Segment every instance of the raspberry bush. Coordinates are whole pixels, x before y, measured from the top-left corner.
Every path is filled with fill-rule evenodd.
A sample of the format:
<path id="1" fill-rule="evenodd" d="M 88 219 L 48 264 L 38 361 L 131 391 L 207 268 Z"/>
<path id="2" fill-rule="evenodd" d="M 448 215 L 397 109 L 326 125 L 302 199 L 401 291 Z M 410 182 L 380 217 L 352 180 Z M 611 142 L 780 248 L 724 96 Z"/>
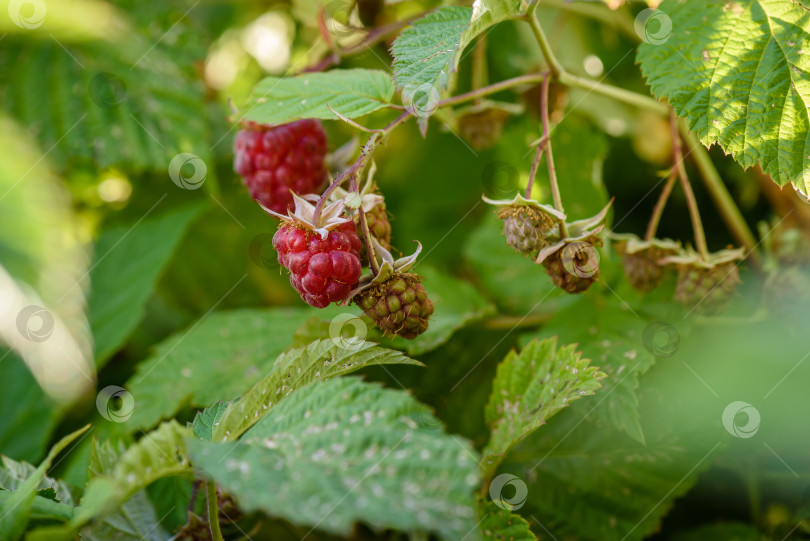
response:
<path id="1" fill-rule="evenodd" d="M 0 61 L 0 313 L 0 540 L 447 539 L 716 540 L 803 539 L 810 535 L 805 382 L 810 374 L 805 336 L 810 317 L 810 108 L 810 17 L 805 0 L 678 1 L 674 0 L 393 2 L 360 0 L 223 3 L 104 1 L 70 4 L 52 1 L 6 2 Z"/>

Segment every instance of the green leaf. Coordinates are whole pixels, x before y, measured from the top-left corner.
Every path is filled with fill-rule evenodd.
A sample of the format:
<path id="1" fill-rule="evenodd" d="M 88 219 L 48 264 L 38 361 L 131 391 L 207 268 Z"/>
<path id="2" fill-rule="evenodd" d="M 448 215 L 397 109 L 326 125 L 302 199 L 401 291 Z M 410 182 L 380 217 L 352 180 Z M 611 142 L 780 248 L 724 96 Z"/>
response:
<path id="1" fill-rule="evenodd" d="M 6 456 L 0 456 L 0 460 L 3 464 L 0 468 L 0 489 L 7 491 L 14 491 L 18 490 L 24 481 L 32 476 L 35 471 L 35 467 L 26 462 L 18 462 Z M 38 492 L 40 496 L 45 496 L 44 491 L 50 490 L 53 497 L 56 501 L 69 505 L 73 505 L 73 498 L 68 487 L 64 482 L 51 478 L 44 475 L 34 489 Z"/>
<path id="2" fill-rule="evenodd" d="M 412 360 L 399 352 L 378 347 L 374 344 L 360 340 L 347 343 L 341 340 L 318 340 L 305 347 L 294 349 L 281 355 L 276 360 L 270 373 L 255 385 L 238 400 L 231 403 L 220 419 L 213 433 L 213 441 L 234 440 L 296 390 L 314 381 L 323 381 L 338 376 L 354 372 L 367 366 L 395 364 L 422 365 L 418 361 Z"/>
<path id="3" fill-rule="evenodd" d="M 498 367 L 491 395 L 485 411 L 485 416 L 492 432 L 489 442 L 483 452 L 482 464 L 486 471 L 492 471 L 509 449 L 545 423 L 560 410 L 581 397 L 594 394 L 601 386 L 600 381 L 606 376 L 596 368 L 589 366 L 590 360 L 581 358 L 581 354 L 576 351 L 576 344 L 566 345 L 557 349 L 557 338 L 548 338 L 541 341 L 533 340 L 518 353 L 511 351 Z"/>
<path id="4" fill-rule="evenodd" d="M 263 375 L 270 371 L 276 358 L 291 342 L 293 333 L 301 324 L 314 315 L 315 309 L 298 308 L 282 309 L 261 310 L 249 309 L 213 313 L 193 324 L 190 328 L 174 335 L 159 344 L 151 357 L 140 363 L 126 387 L 136 400 L 132 416 L 127 422 L 133 430 L 149 428 L 162 419 L 170 417 L 185 406 L 200 408 L 221 400 L 229 400 L 241 394 Z"/>
<path id="5" fill-rule="evenodd" d="M 141 319 L 146 302 L 152 294 L 157 281 L 185 232 L 204 207 L 197 205 L 174 210 L 157 217 L 145 219 L 128 226 L 117 227 L 106 231 L 99 237 L 95 247 L 95 261 L 90 275 L 92 291 L 89 301 L 89 318 L 95 344 L 95 359 L 98 367 L 103 366 L 111 355 L 122 345 Z"/>
<path id="6" fill-rule="evenodd" d="M 39 459 L 44 453 L 50 435 L 57 421 L 56 408 L 46 396 L 22 361 L 10 351 L 0 349 L 0 411 L 5 412 L 0 418 L 0 449 L 8 455 L 33 461 Z"/>
<path id="7" fill-rule="evenodd" d="M 126 168 L 128 173 L 145 170 L 166 171 L 172 159 L 180 152 L 194 153 L 209 165 L 208 177 L 214 177 L 202 83 L 191 69 L 182 69 L 188 62 L 177 62 L 173 48 L 133 29 L 125 22 L 118 25 L 110 39 L 69 42 L 58 42 L 52 39 L 13 38 L 3 45 L 7 53 L 0 62 L 0 70 L 8 74 L 7 84 L 0 88 L 0 98 L 13 114 L 36 133 L 43 147 L 50 149 L 49 157 L 61 170 L 78 165 L 101 169 L 116 167 Z M 164 177 L 168 187 L 175 188 L 168 177 Z M 44 79 L 50 81 L 49 85 L 36 84 Z"/>
<path id="8" fill-rule="evenodd" d="M 678 339 L 689 329 L 680 309 L 671 304 L 656 305 L 643 299 L 624 282 L 622 287 L 601 293 L 594 291 L 582 296 L 576 303 L 558 312 L 548 324 L 538 333 L 529 336 L 540 338 L 558 336 L 560 341 L 566 343 L 578 343 L 583 355 L 593 360 L 608 377 L 604 382 L 604 389 L 589 415 L 594 419 L 608 423 L 643 443 L 644 437 L 639 418 L 637 390 L 639 386 L 639 378 L 654 365 L 656 358 L 651 344 L 645 344 L 645 333 L 649 334 L 651 329 L 658 338 L 669 338 L 667 329 L 671 327 Z M 662 321 L 674 321 L 678 327 L 664 323 L 667 328 L 663 333 L 657 333 L 653 327 Z"/>
<path id="9" fill-rule="evenodd" d="M 611 541 L 639 541 L 657 530 L 660 520 L 672 506 L 675 499 L 685 494 L 695 483 L 699 474 L 710 466 L 721 444 L 715 439 L 707 440 L 690 433 L 679 439 L 670 434 L 660 438 L 652 438 L 644 445 L 607 427 L 581 426 L 577 417 L 567 415 L 568 411 L 582 408 L 583 402 L 564 413 L 543 430 L 539 431 L 509 456 L 521 462 L 504 465 L 504 470 L 513 472 L 526 482 L 528 495 L 522 513 L 533 516 L 550 532 L 559 539 L 568 538 Z M 706 437 L 715 438 L 715 432 Z"/>
<path id="10" fill-rule="evenodd" d="M 35 501 L 37 488 L 45 477 L 45 474 L 50 467 L 55 457 L 90 428 L 90 424 L 60 439 L 51 449 L 41 464 L 23 481 L 6 501 L 3 513 L 0 517 L 0 540 L 17 539 L 23 532 L 28 522 L 31 509 Z"/>
<path id="11" fill-rule="evenodd" d="M 512 513 L 496 504 L 491 500 L 478 498 L 478 510 L 480 521 L 479 529 L 483 535 L 483 539 L 487 541 L 537 541 L 537 537 L 532 533 L 529 523 L 519 515 Z"/>
<path id="12" fill-rule="evenodd" d="M 166 539 L 167 535 L 160 526 L 158 518 L 145 490 L 141 489 L 120 505 L 114 513 L 105 516 L 81 529 L 81 538 L 93 541 L 105 541 L 111 539 L 122 541 L 162 541 Z M 107 476 L 113 475 L 118 461 L 125 452 L 123 444 L 119 444 L 117 450 L 108 439 L 101 443 L 94 439 L 91 453 L 90 470 L 92 477 Z"/>
<path id="13" fill-rule="evenodd" d="M 193 421 L 191 427 L 194 434 L 197 438 L 210 441 L 213 437 L 214 431 L 222 416 L 229 406 L 229 402 L 218 402 L 200 412 L 198 412 Z"/>
<path id="14" fill-rule="evenodd" d="M 95 458 L 91 463 L 91 467 L 97 475 L 91 479 L 72 523 L 74 529 L 83 526 L 90 520 L 114 513 L 116 509 L 150 484 L 158 479 L 170 476 L 191 476 L 192 470 L 186 452 L 186 439 L 193 435 L 191 431 L 173 420 L 162 424 L 130 447 L 116 461 L 110 447 L 96 449 Z M 136 500 L 136 505 L 126 513 L 137 513 L 144 520 L 151 520 L 141 501 Z M 116 517 L 109 526 L 115 528 L 122 527 L 120 521 L 124 517 Z M 103 528 L 94 532 L 101 535 Z"/>
<path id="15" fill-rule="evenodd" d="M 321 73 L 308 73 L 293 77 L 268 77 L 260 81 L 254 88 L 252 94 L 245 107 L 244 119 L 269 124 L 281 124 L 304 118 L 331 119 L 339 118 L 329 108 L 348 118 L 356 118 L 388 106 L 393 98 L 394 90 L 390 75 L 383 71 L 363 69 L 335 69 Z"/>
<path id="16" fill-rule="evenodd" d="M 688 118 L 690 128 L 707 147 L 717 142 L 745 168 L 758 165 L 781 186 L 791 181 L 806 194 L 810 188 L 810 83 L 806 74 L 810 71 L 810 20 L 807 9 L 798 3 L 780 0 L 740 0 L 733 2 L 683 2 L 668 0 L 660 5 L 658 14 L 647 20 L 648 27 L 658 22 L 667 25 L 649 32 L 638 53 L 638 60 L 655 96 L 667 99 L 679 116 Z"/>
<path id="17" fill-rule="evenodd" d="M 461 37 L 470 22 L 472 10 L 466 7 L 440 7 L 431 13 L 415 21 L 397 37 L 392 46 L 394 80 L 399 88 L 403 90 L 403 103 L 410 109 L 414 109 L 427 115 L 432 113 L 441 95 L 448 86 L 451 72 L 456 69 Z"/>
<path id="18" fill-rule="evenodd" d="M 476 521 L 472 490 L 480 482 L 476 471 L 478 459 L 468 442 L 442 433 L 429 410 L 404 392 L 388 390 L 355 378 L 337 378 L 326 382 L 314 382 L 292 394 L 247 432 L 239 442 L 214 443 L 198 440 L 188 443 L 195 463 L 233 495 L 245 511 L 260 511 L 303 525 L 346 535 L 356 521 L 362 521 L 377 529 L 426 530 L 438 532 L 450 539 L 459 539 L 475 527 Z"/>
<path id="19" fill-rule="evenodd" d="M 467 46 L 479 35 L 485 32 L 492 26 L 503 21 L 520 17 L 527 12 L 528 4 L 525 0 L 477 0 L 474 4 L 471 18 L 469 20 L 469 25 L 461 35 L 455 63 L 457 66 L 461 56 Z"/>

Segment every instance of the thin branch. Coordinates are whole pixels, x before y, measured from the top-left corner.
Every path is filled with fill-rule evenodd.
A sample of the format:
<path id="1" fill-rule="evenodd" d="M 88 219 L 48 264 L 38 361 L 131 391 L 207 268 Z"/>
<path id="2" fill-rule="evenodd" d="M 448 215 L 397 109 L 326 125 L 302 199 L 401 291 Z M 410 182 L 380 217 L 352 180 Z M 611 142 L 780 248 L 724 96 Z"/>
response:
<path id="1" fill-rule="evenodd" d="M 369 267 L 373 276 L 377 276 L 379 274 L 380 268 L 376 258 L 376 254 L 371 240 L 372 236 L 368 224 L 362 202 L 358 208 L 360 223 L 369 263 Z M 351 179 L 351 185 L 350 190 L 359 194 L 359 190 L 356 177 Z"/>
<path id="2" fill-rule="evenodd" d="M 674 166 L 680 179 L 686 198 L 692 223 L 695 242 L 696 246 L 701 257 L 705 260 L 708 258 L 708 252 L 705 234 L 696 200 L 685 169 L 681 138 L 678 129 L 678 125 L 677 118 L 673 110 L 670 113 L 670 124 L 673 143 L 673 154 Z"/>
<path id="3" fill-rule="evenodd" d="M 413 21 L 429 13 L 430 12 L 426 11 L 414 15 L 402 20 L 393 22 L 370 30 L 362 40 L 343 49 L 339 49 L 335 46 L 330 46 L 330 53 L 325 57 L 302 70 L 304 72 L 316 72 L 323 71 L 334 65 L 338 64 L 345 57 L 360 53 L 373 46 L 383 41 L 391 35 L 397 33 Z M 329 44 L 331 40 L 331 36 L 323 39 Z"/>
<path id="4" fill-rule="evenodd" d="M 689 129 L 685 123 L 681 122 L 679 126 L 681 134 L 689 146 L 691 155 L 701 175 L 702 180 L 707 190 L 712 197 L 716 207 L 723 218 L 732 235 L 745 249 L 750 259 L 756 268 L 761 268 L 761 262 L 755 238 L 717 171 L 705 147 Z"/>
<path id="5" fill-rule="evenodd" d="M 565 213 L 559 189 L 553 157 L 552 146 L 550 140 L 550 124 L 548 108 L 548 95 L 551 76 L 547 73 L 542 86 L 541 102 L 543 106 L 541 110 L 542 114 L 543 136 L 546 140 L 544 145 L 547 161 L 552 195 L 555 208 L 562 213 Z M 561 237 L 566 238 L 568 235 L 567 225 L 564 219 L 560 219 L 559 224 Z"/>
<path id="6" fill-rule="evenodd" d="M 533 185 L 539 165 L 545 150 L 545 143 L 538 146 L 532 166 L 530 171 L 529 180 L 526 188 L 525 195 L 525 199 L 531 199 Z"/>
<path id="7" fill-rule="evenodd" d="M 398 125 L 406 120 L 410 117 L 410 112 L 405 111 L 383 129 L 375 131 L 369 138 L 363 147 L 360 157 L 346 170 L 325 190 L 316 204 L 313 214 L 313 223 L 317 227 L 319 226 L 323 208 L 330 195 L 347 179 L 353 178 L 362 167 L 367 159 L 373 152 L 376 148 L 377 144 L 382 140 Z"/>
<path id="8" fill-rule="evenodd" d="M 655 237 L 662 215 L 664 209 L 678 177 L 677 171 L 674 167 L 670 172 L 665 185 L 658 199 L 647 227 L 645 238 L 646 241 L 650 241 Z"/>
<path id="9" fill-rule="evenodd" d="M 664 104 L 648 96 L 582 77 L 564 72 L 557 77 L 559 82 L 568 86 L 581 88 L 587 90 L 606 96 L 633 106 L 649 110 L 656 113 L 663 115 L 667 114 L 669 108 Z"/>
<path id="10" fill-rule="evenodd" d="M 553 76 L 558 79 L 564 70 L 554 54 L 549 42 L 544 33 L 537 18 L 536 11 L 536 3 L 531 5 L 526 15 L 526 20 L 531 27 L 542 53 L 546 60 Z"/>
<path id="11" fill-rule="evenodd" d="M 545 73 L 538 73 L 534 74 L 529 74 L 512 78 L 462 94 L 448 98 L 438 102 L 437 108 L 455 105 L 517 86 L 525 84 L 535 84 L 540 83 L 544 80 Z"/>

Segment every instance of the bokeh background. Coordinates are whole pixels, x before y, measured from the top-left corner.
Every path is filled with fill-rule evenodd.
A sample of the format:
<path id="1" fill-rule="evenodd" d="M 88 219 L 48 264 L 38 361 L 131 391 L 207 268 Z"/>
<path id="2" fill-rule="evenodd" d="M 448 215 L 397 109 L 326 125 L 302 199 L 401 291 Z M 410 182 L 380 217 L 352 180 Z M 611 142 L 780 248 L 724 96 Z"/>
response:
<path id="1" fill-rule="evenodd" d="M 45 0 L 9 3 L 0 18 L 0 339 L 0 455 L 37 464 L 53 441 L 88 421 L 94 422 L 93 437 L 133 441 L 166 416 L 190 421 L 196 409 L 246 390 L 261 374 L 254 359 L 318 336 L 312 317 L 327 321 L 341 310 L 315 311 L 305 308 L 278 265 L 270 241 L 277 224 L 258 207 L 232 169 L 235 126 L 228 120 L 263 76 L 293 74 L 320 63 L 330 52 L 316 25 L 320 6 L 340 43 L 354 44 L 364 33 L 351 27 L 383 27 L 414 18 L 440 3 L 408 1 L 388 4 L 365 0 L 350 15 L 343 0 L 275 2 Z M 435 409 L 448 428 L 482 446 L 489 435 L 482 415 L 497 364 L 508 351 L 537 336 L 558 335 L 563 343 L 573 342 L 610 376 L 602 392 L 567 409 L 512 453 L 502 468 L 526 482 L 529 496 L 521 512 L 543 539 L 722 539 L 799 538 L 810 534 L 810 445 L 807 280 L 800 267 L 807 259 L 810 206 L 756 170 L 745 171 L 716 148 L 711 157 L 751 228 L 763 232 L 764 273 L 742 263 L 743 285 L 726 314 L 711 318 L 680 311 L 669 302 L 675 281 L 644 297 L 630 288 L 610 245 L 601 250 L 601 280 L 583 296 L 570 296 L 556 289 L 541 268 L 513 253 L 504 243 L 499 222 L 480 196 L 507 197 L 527 181 L 533 155 L 527 145 L 540 136 L 539 88 L 526 86 L 491 96 L 514 107 L 494 148 L 476 149 L 458 133 L 458 111 L 440 110 L 423 138 L 413 121 L 397 129 L 375 155 L 378 181 L 392 218 L 394 247 L 409 254 L 416 239 L 425 247 L 416 270 L 424 275 L 442 322 L 411 350 L 425 369 L 367 370 L 367 377 L 407 388 Z M 615 197 L 609 221 L 615 231 L 643 233 L 672 151 L 667 120 L 584 91 L 557 87 L 553 92 L 554 151 L 566 209 L 574 220 L 590 216 Z M 647 4 L 547 1 L 538 13 L 561 62 L 572 72 L 648 94 L 635 61 L 634 15 Z M 544 69 L 545 64 L 527 25 L 507 21 L 486 34 L 486 61 L 489 82 Z M 188 481 L 170 478 L 151 487 L 149 494 L 166 532 L 182 526 L 192 487 Z M 712 251 L 734 243 L 691 163 L 687 164 Z M 659 235 L 689 242 L 692 234 L 683 193 L 677 188 L 663 216 Z M 390 70 L 391 35 L 340 60 L 339 66 Z M 134 395 L 134 409 L 123 423 L 96 405 L 100 389 L 118 385 Z M 53 473 L 78 488 L 87 480 L 88 439 L 75 447 Z M 155 382 L 145 368 L 173 353 L 196 370 L 184 380 Z M 260 341 L 240 342 L 239 328 L 222 324 L 235 309 L 246 318 L 274 313 Z M 285 522 L 264 518 L 254 539 L 295 539 L 303 533 Z M 324 121 L 332 151 L 363 133 L 339 121 Z M 180 160 L 183 176 L 200 181 L 188 187 L 173 183 L 170 163 L 183 152 L 198 161 Z M 465 56 L 453 86 L 457 94 L 470 89 L 470 55 Z M 397 113 L 383 111 L 359 119 L 367 127 L 384 127 Z M 723 426 L 723 412 L 738 400 L 755 408 L 735 415 Z M 535 197 L 549 200 L 547 176 L 541 166 Z M 355 539 L 394 534 L 374 534 L 359 528 Z"/>

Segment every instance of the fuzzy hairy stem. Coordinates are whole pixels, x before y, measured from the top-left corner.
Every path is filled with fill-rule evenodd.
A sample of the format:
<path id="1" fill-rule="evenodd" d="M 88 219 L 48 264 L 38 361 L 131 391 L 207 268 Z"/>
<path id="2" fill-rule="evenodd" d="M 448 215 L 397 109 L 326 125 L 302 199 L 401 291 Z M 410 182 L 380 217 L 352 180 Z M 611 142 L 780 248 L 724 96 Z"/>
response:
<path id="1" fill-rule="evenodd" d="M 366 251 L 370 269 L 375 277 L 379 272 L 380 268 L 376 258 L 376 254 L 371 240 L 372 236 L 368 225 L 364 209 L 362 208 L 362 200 L 358 210 L 363 239 L 366 246 Z M 350 190 L 359 194 L 359 190 L 356 177 L 351 179 Z"/>
<path id="2" fill-rule="evenodd" d="M 734 201 L 723 182 L 706 149 L 693 133 L 688 128 L 682 121 L 679 126 L 682 136 L 692 150 L 691 154 L 700 174 L 705 187 L 711 196 L 717 208 L 734 238 L 745 248 L 748 255 L 756 268 L 761 268 L 761 262 L 755 238 Z"/>
<path id="3" fill-rule="evenodd" d="M 674 167 L 681 182 L 686 199 L 693 228 L 694 238 L 697 249 L 701 257 L 705 260 L 708 258 L 708 252 L 704 229 L 695 197 L 685 169 L 681 138 L 678 129 L 678 121 L 674 111 L 670 111 L 670 123 L 673 147 L 673 155 Z"/>
<path id="4" fill-rule="evenodd" d="M 373 153 L 377 146 L 396 126 L 405 121 L 410 117 L 411 113 L 406 111 L 399 116 L 384 128 L 372 134 L 362 148 L 360 157 L 345 171 L 325 190 L 316 204 L 313 214 L 313 222 L 317 227 L 320 222 L 323 207 L 331 194 L 336 189 L 348 179 L 354 178 L 360 169 L 364 166 L 365 162 Z"/>
<path id="5" fill-rule="evenodd" d="M 223 541 L 223 537 L 220 529 L 218 503 L 216 483 L 213 481 L 208 481 L 206 484 L 207 500 L 207 512 L 210 531 L 214 541 Z"/>
<path id="6" fill-rule="evenodd" d="M 545 77 L 545 73 L 536 73 L 519 76 L 502 81 L 445 99 L 438 102 L 437 107 L 443 107 L 456 105 L 470 101 L 504 90 L 520 85 L 541 83 Z"/>
<path id="7" fill-rule="evenodd" d="M 542 120 L 544 145 L 548 168 L 553 201 L 556 210 L 565 213 L 557 179 L 550 136 L 550 122 L 548 108 L 548 95 L 551 77 L 548 73 L 544 79 L 542 88 L 541 99 L 543 106 L 541 110 L 542 114 Z M 563 238 L 568 236 L 567 225 L 564 218 L 559 220 L 560 233 Z"/>
<path id="8" fill-rule="evenodd" d="M 677 172 L 673 169 L 670 173 L 656 203 L 647 228 L 645 236 L 645 240 L 650 241 L 655 237 L 662 215 L 664 209 L 671 193 L 678 178 Z"/>

